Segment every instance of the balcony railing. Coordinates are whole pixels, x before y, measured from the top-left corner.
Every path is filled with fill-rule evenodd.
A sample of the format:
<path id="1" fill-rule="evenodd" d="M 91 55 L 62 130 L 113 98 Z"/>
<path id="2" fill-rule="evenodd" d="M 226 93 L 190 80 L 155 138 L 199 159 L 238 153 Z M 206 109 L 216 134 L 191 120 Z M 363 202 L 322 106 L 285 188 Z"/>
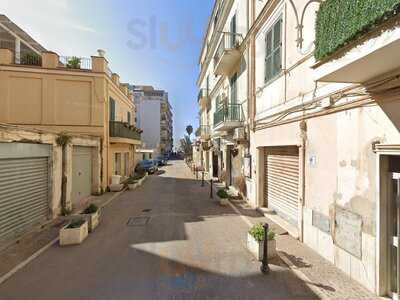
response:
<path id="1" fill-rule="evenodd" d="M 241 104 L 225 104 L 221 106 L 220 106 L 214 114 L 214 127 L 224 122 L 243 122 L 243 113 Z"/>
<path id="2" fill-rule="evenodd" d="M 75 69 L 90 70 L 92 69 L 92 63 L 90 58 L 79 57 L 75 56 L 60 56 L 59 59 L 59 66 L 71 69 Z"/>
<path id="3" fill-rule="evenodd" d="M 225 51 L 237 49 L 239 48 L 243 40 L 243 36 L 240 33 L 223 32 L 221 41 L 217 49 L 216 53 L 214 57 L 214 65 L 217 66 L 223 56 Z"/>
<path id="4" fill-rule="evenodd" d="M 110 137 L 129 138 L 127 139 L 139 140 L 141 139 L 141 135 L 133 126 L 129 126 L 127 123 L 115 121 L 111 121 L 109 122 L 110 126 Z"/>

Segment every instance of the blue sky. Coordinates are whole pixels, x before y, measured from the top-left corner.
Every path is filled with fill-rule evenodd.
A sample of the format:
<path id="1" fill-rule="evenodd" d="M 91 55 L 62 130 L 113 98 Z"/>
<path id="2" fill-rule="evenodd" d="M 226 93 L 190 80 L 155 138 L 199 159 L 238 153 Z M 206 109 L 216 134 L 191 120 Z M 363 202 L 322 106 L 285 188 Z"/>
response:
<path id="1" fill-rule="evenodd" d="M 99 48 L 105 49 L 112 70 L 120 75 L 122 81 L 134 84 L 148 84 L 168 91 L 174 114 L 175 143 L 183 134 L 187 124 L 198 125 L 197 112 L 197 92 L 196 81 L 198 73 L 198 59 L 202 38 L 214 0 L 72 0 L 3 0 L 0 12 L 5 14 L 47 48 L 61 55 L 93 56 Z"/>

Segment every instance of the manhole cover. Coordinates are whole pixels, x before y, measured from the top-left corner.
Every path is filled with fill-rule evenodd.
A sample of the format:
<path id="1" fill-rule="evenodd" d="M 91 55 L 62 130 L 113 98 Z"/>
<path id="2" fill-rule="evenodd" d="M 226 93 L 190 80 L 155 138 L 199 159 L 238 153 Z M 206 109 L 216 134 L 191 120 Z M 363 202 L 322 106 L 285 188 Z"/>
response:
<path id="1" fill-rule="evenodd" d="M 148 212 L 152 211 L 152 209 L 143 209 L 142 212 Z"/>
<path id="2" fill-rule="evenodd" d="M 150 218 L 151 217 L 132 217 L 128 220 L 127 225 L 128 226 L 144 226 L 149 222 Z"/>

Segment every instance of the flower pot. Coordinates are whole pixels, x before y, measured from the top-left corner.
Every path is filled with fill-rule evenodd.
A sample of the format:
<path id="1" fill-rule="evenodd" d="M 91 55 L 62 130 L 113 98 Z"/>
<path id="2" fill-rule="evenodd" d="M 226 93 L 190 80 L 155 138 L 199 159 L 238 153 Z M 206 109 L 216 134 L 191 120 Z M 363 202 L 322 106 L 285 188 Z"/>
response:
<path id="1" fill-rule="evenodd" d="M 111 184 L 114 185 L 119 185 L 121 182 L 121 178 L 123 178 L 119 175 L 112 175 L 111 178 Z"/>
<path id="2" fill-rule="evenodd" d="M 111 185 L 110 186 L 110 191 L 113 192 L 118 192 L 122 191 L 122 190 L 124 186 L 123 184 L 113 184 Z"/>
<path id="3" fill-rule="evenodd" d="M 100 210 L 97 210 L 97 212 L 90 214 L 84 214 L 86 221 L 87 219 L 88 224 L 88 228 L 89 232 L 91 232 L 99 225 L 100 217 Z"/>
<path id="4" fill-rule="evenodd" d="M 220 198 L 219 203 L 221 206 L 228 206 L 229 204 L 229 200 L 226 198 Z"/>
<path id="5" fill-rule="evenodd" d="M 264 249 L 264 241 L 258 242 L 260 241 L 255 240 L 253 236 L 252 235 L 248 233 L 247 236 L 247 249 L 260 261 L 262 261 L 263 257 Z M 271 258 L 276 256 L 277 255 L 276 246 L 276 241 L 275 239 L 273 240 L 269 240 L 268 243 L 268 258 Z"/>
<path id="6" fill-rule="evenodd" d="M 61 246 L 69 245 L 73 245 L 80 244 L 85 240 L 88 235 L 88 223 L 86 220 L 80 227 L 76 228 L 68 228 L 69 224 L 61 229 L 60 228 L 59 237 L 59 242 Z"/>

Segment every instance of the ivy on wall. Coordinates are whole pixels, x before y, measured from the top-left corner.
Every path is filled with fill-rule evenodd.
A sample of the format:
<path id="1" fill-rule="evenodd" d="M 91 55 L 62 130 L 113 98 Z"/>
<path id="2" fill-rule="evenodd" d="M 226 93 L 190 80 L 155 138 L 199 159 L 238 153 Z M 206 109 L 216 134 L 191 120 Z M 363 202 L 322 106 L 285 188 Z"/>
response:
<path id="1" fill-rule="evenodd" d="M 332 54 L 342 47 L 355 40 L 381 23 L 386 20 L 397 15 L 400 11 L 400 0 L 327 0 L 321 5 L 317 14 L 316 27 L 316 47 L 314 55 L 317 60 L 323 59 Z"/>

